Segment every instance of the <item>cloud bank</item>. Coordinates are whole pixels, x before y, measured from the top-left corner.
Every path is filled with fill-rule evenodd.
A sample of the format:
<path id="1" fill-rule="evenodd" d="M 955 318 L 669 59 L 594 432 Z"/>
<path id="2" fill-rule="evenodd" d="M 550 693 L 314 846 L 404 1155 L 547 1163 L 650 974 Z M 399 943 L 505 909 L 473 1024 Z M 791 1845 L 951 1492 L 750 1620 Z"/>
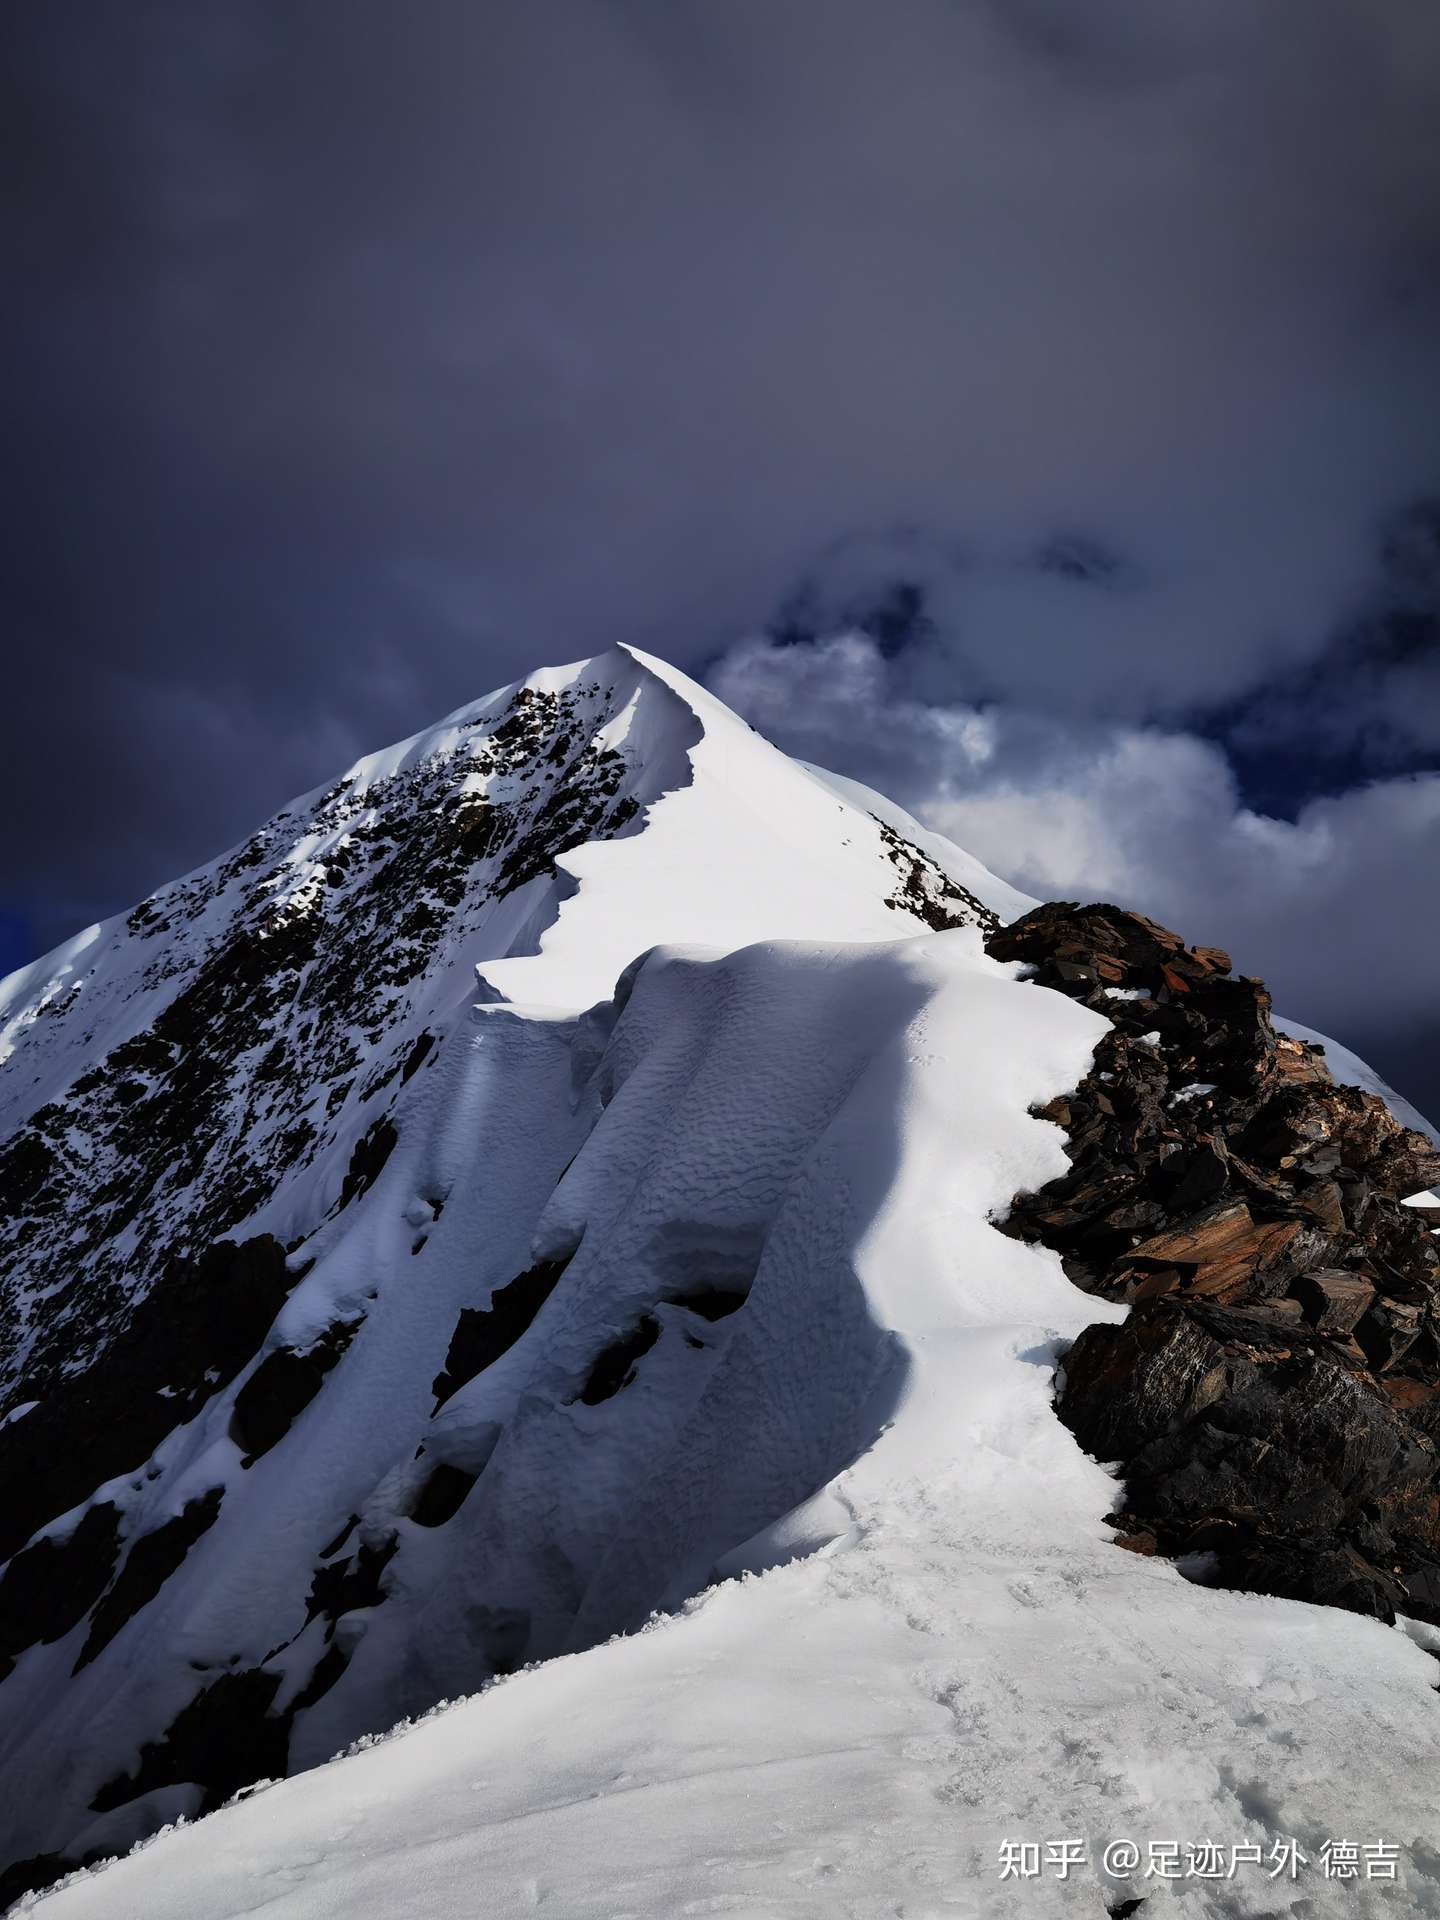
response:
<path id="1" fill-rule="evenodd" d="M 1107 741 L 1197 741 L 1162 812 L 1226 793 L 1217 739 L 1248 800 L 1276 813 L 1436 764 L 1435 649 L 1375 600 L 1385 528 L 1440 487 L 1440 16 L 1431 0 L 1291 0 L 1202 8 L 1181 0 L 551 0 L 349 0 L 343 8 L 251 0 L 56 0 L 17 13 L 0 106 L 15 158 L 5 205 L 18 298 L 0 312 L 10 454 L 0 506 L 9 661 L 0 762 L 0 905 L 45 945 L 219 849 L 346 760 L 531 667 L 630 639 L 696 669 L 763 625 L 821 553 L 827 583 L 856 555 L 897 548 L 923 573 L 933 640 L 896 648 L 873 728 L 928 705 L 941 732 L 978 704 L 1020 735 L 1068 736 L 1078 778 Z M 1235 851 L 1230 884 L 1271 885 Z M 1376 924 L 1382 947 L 1408 939 L 1411 919 Z"/>
<path id="2" fill-rule="evenodd" d="M 1113 722 L 1082 724 L 1031 708 L 915 700 L 899 688 L 901 675 L 870 636 L 853 631 L 788 646 L 760 636 L 730 649 L 710 670 L 711 688 L 765 733 L 802 758 L 843 770 L 884 791 L 1025 890 L 1043 898 L 1112 899 L 1138 907 L 1197 941 L 1227 946 L 1241 968 L 1270 981 L 1284 1013 L 1369 1052 L 1396 1081 L 1433 1093 L 1430 1062 L 1440 1031 L 1435 988 L 1440 919 L 1440 771 L 1379 780 L 1306 803 L 1290 822 L 1248 808 L 1223 750 L 1191 733 Z"/>

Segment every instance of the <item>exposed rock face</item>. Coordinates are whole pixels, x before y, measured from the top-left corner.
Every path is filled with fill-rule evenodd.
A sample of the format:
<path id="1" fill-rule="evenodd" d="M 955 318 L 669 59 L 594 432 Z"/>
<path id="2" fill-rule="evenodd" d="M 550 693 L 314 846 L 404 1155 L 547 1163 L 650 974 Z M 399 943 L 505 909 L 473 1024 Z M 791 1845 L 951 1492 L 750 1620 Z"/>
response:
<path id="1" fill-rule="evenodd" d="M 0 1428 L 0 1474 L 7 1496 L 0 1508 L 0 1559 L 13 1552 L 41 1525 L 70 1509 L 105 1480 L 140 1467 L 160 1442 L 248 1363 L 305 1267 L 290 1267 L 283 1248 L 269 1235 L 240 1242 L 220 1241 L 194 1259 L 177 1258 L 166 1267 L 134 1312 L 87 1370 L 62 1377 L 47 1399 Z"/>
<path id="2" fill-rule="evenodd" d="M 321 1388 L 325 1378 L 342 1356 L 362 1321 L 358 1318 L 333 1324 L 304 1349 L 281 1347 L 269 1351 L 238 1393 L 231 1416 L 230 1434 L 242 1451 L 247 1466 L 278 1443 Z"/>
<path id="3" fill-rule="evenodd" d="M 99 1361 L 153 1286 L 194 1248 L 225 1238 L 269 1200 L 282 1180 L 318 1158 L 350 1155 L 338 1202 L 357 1199 L 375 1179 L 396 1139 L 387 1104 L 432 1052 L 433 1035 L 409 1030 L 455 947 L 496 907 L 577 845 L 636 830 L 637 802 L 619 791 L 627 763 L 603 735 L 617 704 L 611 690 L 586 682 L 556 693 L 520 686 L 505 704 L 458 724 L 453 747 L 369 781 L 350 776 L 280 814 L 223 862 L 164 888 L 136 908 L 115 940 L 128 966 L 115 987 L 77 984 L 29 1018 L 24 1046 L 0 1062 L 0 1092 L 22 1121 L 0 1144 L 0 1407 L 48 1395 L 57 1381 Z M 127 1001 L 138 1029 L 97 1059 L 91 1033 L 128 1020 Z M 26 1090 L 32 1082 L 55 1089 L 37 1105 Z"/>
<path id="4" fill-rule="evenodd" d="M 1261 982 L 1231 977 L 1229 957 L 1112 906 L 1050 903 L 988 938 L 993 957 L 1028 963 L 1037 982 L 1084 1001 L 1115 1023 L 1081 1086 L 1039 1112 L 1067 1128 L 1071 1171 L 1039 1192 L 1018 1196 L 1005 1230 L 1057 1249 L 1077 1285 L 1134 1306 L 1125 1324 L 1089 1327 L 1067 1355 L 1057 1408 L 1090 1453 L 1119 1462 L 1127 1488 L 1121 1541 L 1137 1550 L 1208 1556 L 1196 1569 L 1224 1585 L 1323 1602 L 1390 1619 L 1398 1610 L 1440 1624 L 1440 1263 L 1428 1216 L 1399 1202 L 1440 1180 L 1440 1154 L 1423 1134 L 1402 1128 L 1376 1095 L 1332 1084 L 1319 1050 L 1275 1033 Z"/>
<path id="5" fill-rule="evenodd" d="M 874 815 L 886 854 L 897 869 L 898 883 L 886 904 L 899 911 L 909 911 L 937 932 L 968 924 L 993 932 L 1000 926 L 999 916 L 942 870 L 934 860 L 905 839 Z"/>
<path id="6" fill-rule="evenodd" d="M 540 1262 L 495 1291 L 486 1309 L 462 1309 L 449 1348 L 445 1367 L 432 1383 L 437 1409 L 457 1391 L 511 1348 L 529 1327 L 565 1269 L 566 1262 Z"/>

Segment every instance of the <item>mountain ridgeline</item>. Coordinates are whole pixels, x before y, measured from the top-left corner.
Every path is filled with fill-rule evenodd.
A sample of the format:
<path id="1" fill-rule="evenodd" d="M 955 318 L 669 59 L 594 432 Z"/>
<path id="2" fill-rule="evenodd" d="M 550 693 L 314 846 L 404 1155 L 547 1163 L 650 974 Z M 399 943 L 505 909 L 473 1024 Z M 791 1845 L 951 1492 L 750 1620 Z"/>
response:
<path id="1" fill-rule="evenodd" d="M 1064 1353 L 1056 1417 L 1043 1405 L 1047 1497 L 1121 1566 L 1173 1556 L 1197 1582 L 1440 1624 L 1440 1326 L 1433 1213 L 1405 1203 L 1440 1179 L 1436 1146 L 1271 1023 L 1268 996 L 1228 961 L 1118 907 L 1038 906 L 875 794 L 792 763 L 671 667 L 625 648 L 500 690 L 290 805 L 233 851 L 0 984 L 0 1701 L 0 1903 L 68 1872 L 555 1655 L 595 1648 L 727 1579 L 886 1535 L 855 1518 L 865 1485 L 877 1512 L 1000 1539 L 1026 1504 L 968 1481 L 963 1433 L 933 1411 L 993 1393 L 958 1346 L 967 1329 L 1035 1323 Z M 1030 1407 L 1035 1332 L 1003 1348 L 1016 1408 Z M 1123 1472 L 1085 1519 L 1100 1472 L 1080 1448 Z"/>

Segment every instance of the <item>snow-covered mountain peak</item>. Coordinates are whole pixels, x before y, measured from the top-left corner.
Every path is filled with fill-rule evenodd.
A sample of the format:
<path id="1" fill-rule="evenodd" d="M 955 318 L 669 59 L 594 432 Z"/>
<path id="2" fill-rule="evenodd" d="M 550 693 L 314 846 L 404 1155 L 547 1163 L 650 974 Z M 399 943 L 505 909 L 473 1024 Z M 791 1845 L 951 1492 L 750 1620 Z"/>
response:
<path id="1" fill-rule="evenodd" d="M 997 1886 L 992 1865 L 1002 1836 L 1163 1834 L 1202 1813 L 1213 1838 L 1242 1843 L 1259 1820 L 1338 1830 L 1353 1797 L 1322 1763 L 1328 1740 L 1355 1754 L 1384 1837 L 1424 1831 L 1424 1776 L 1386 1770 L 1387 1742 L 1439 1757 L 1428 1659 L 1404 1632 L 1268 1597 L 1211 1593 L 1111 1542 L 1116 1483 L 1054 1415 L 1054 1363 L 1072 1338 L 1129 1323 L 1122 1299 L 1079 1291 L 1054 1251 L 995 1230 L 1018 1193 L 1043 1221 L 1058 1180 L 1098 1183 L 1104 1209 L 1137 1204 L 1131 1177 L 1091 1151 L 1140 1113 L 1166 1196 L 1176 1168 L 1204 1161 L 1201 1057 L 1280 1073 L 1263 988 L 1229 980 L 1229 960 L 1111 907 L 1020 916 L 1032 903 L 866 788 L 788 760 L 673 667 L 626 648 L 501 689 L 288 806 L 241 846 L 0 984 L 0 1299 L 6 1364 L 0 1391 L 0 1902 L 279 1776 L 297 1776 L 54 1896 L 56 1917 L 278 1915 L 588 1914 L 1100 1912 L 1101 1883 Z M 1339 1199 L 1315 1190 L 1284 1244 L 1358 1250 Z M 465 1694 L 469 1704 L 331 1767 L 330 1756 Z M 1065 991 L 995 956 L 1032 937 Z M 1355 1191 L 1394 1249 L 1424 1227 Z M 1290 1042 L 1303 1124 L 1325 1070 Z M 1344 1110 L 1373 1158 L 1389 1137 L 1359 1097 Z M 1097 1046 L 1149 1091 L 1135 1110 Z M 1245 1125 L 1270 1094 L 1240 1074 Z"/>
<path id="2" fill-rule="evenodd" d="M 676 670 L 622 647 L 595 660 L 538 672 L 355 764 L 339 780 L 292 803 L 231 853 L 154 893 L 129 915 L 93 928 L 0 984 L 0 1175 L 13 1199 L 0 1233 L 8 1362 L 0 1388 L 0 1414 L 50 1376 L 96 1357 L 111 1313 L 130 1311 L 166 1264 L 228 1234 L 269 1230 L 288 1243 L 310 1230 L 341 1194 L 359 1141 L 380 1123 L 394 1092 L 474 994 L 477 966 L 489 997 L 575 1011 L 606 996 L 634 954 L 665 939 L 731 946 L 766 937 L 865 939 L 988 918 L 976 886 L 1009 892 L 955 850 L 960 886 L 934 858 L 797 767 Z M 83 1273 L 84 1314 L 76 1321 L 74 1279 Z"/>

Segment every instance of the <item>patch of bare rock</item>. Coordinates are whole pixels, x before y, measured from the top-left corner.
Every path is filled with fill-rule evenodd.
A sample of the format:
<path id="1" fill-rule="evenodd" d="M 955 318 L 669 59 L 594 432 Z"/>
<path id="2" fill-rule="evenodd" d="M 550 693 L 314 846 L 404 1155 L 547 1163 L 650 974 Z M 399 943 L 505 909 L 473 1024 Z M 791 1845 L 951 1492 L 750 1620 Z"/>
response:
<path id="1" fill-rule="evenodd" d="M 1065 1356 L 1057 1410 L 1089 1453 L 1118 1465 L 1126 1486 L 1118 1545 L 1184 1558 L 1188 1570 L 1219 1585 L 1331 1604 L 1391 1621 L 1399 1612 L 1440 1625 L 1440 1264 L 1432 1216 L 1401 1201 L 1440 1182 L 1440 1153 L 1424 1134 L 1402 1127 L 1376 1095 L 1333 1083 L 1319 1049 L 1276 1033 L 1262 982 L 1232 975 L 1230 958 L 1112 905 L 1046 904 L 987 938 L 992 957 L 1026 964 L 1033 980 L 1101 1011 L 1113 1024 L 1080 1086 L 1036 1112 L 1066 1128 L 1069 1171 L 1039 1191 L 1017 1196 L 1003 1231 L 1057 1249 L 1072 1282 L 1132 1308 L 1126 1321 L 1086 1328 Z"/>

